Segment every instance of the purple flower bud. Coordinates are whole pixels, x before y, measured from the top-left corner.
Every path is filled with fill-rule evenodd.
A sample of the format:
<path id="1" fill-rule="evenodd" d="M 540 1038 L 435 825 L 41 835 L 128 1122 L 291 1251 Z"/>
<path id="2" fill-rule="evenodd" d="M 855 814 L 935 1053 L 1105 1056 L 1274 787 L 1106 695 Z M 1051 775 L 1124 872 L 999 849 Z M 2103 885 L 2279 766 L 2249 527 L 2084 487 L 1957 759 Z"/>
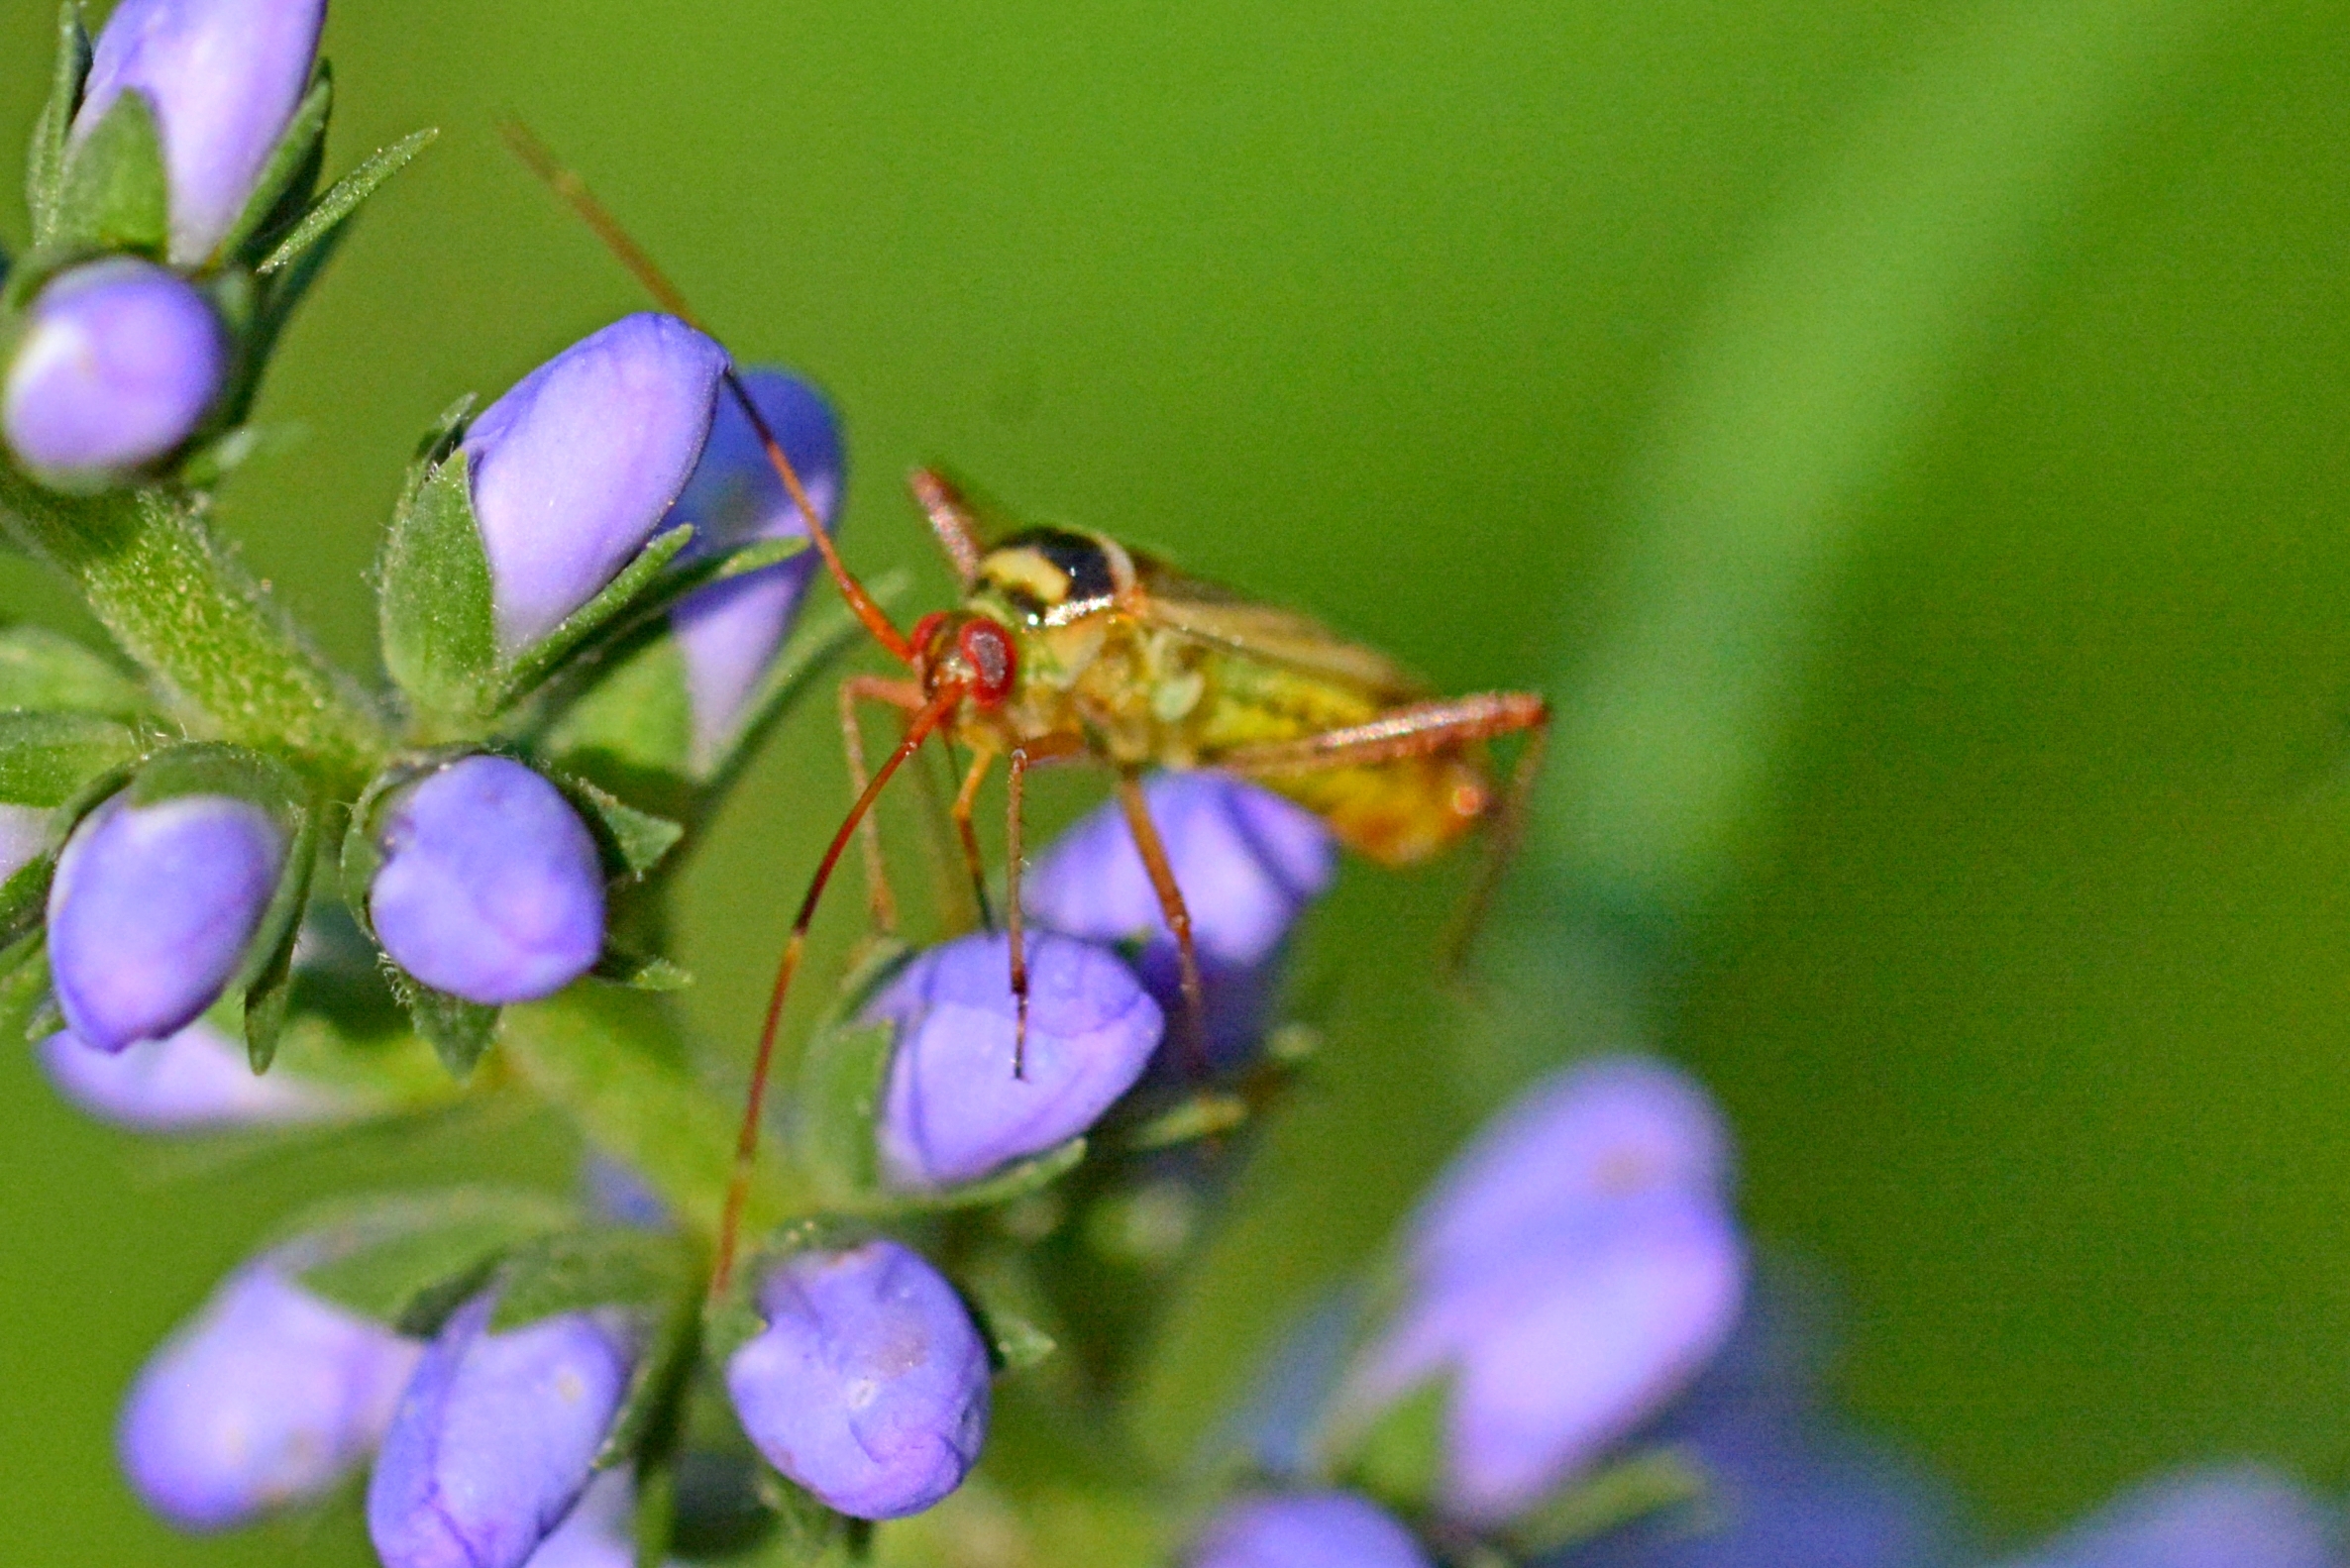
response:
<path id="1" fill-rule="evenodd" d="M 1533 1091 L 1455 1164 L 1411 1228 L 1404 1303 L 1358 1366 L 1341 1403 L 1358 1420 L 1436 1382 L 1448 1384 L 1442 1501 L 1449 1513 L 1474 1521 L 1501 1521 L 1530 1506 L 1663 1407 L 1723 1344 L 1737 1319 L 1746 1281 L 1744 1249 L 1721 1190 L 1723 1134 L 1694 1089 L 1661 1067 L 1615 1059 L 1572 1069 Z"/>
<path id="2" fill-rule="evenodd" d="M 252 1072 L 246 1049 L 200 1020 L 166 1038 L 137 1043 L 112 1054 L 95 1050 L 67 1030 L 54 1033 L 39 1048 L 42 1064 L 60 1094 L 85 1111 L 112 1124 L 146 1132 L 173 1133 L 333 1121 L 349 1115 L 357 1108 L 352 1100 L 317 1084 L 302 1081 L 280 1069 L 265 1077 Z"/>
<path id="3" fill-rule="evenodd" d="M 1207 1527 L 1184 1559 L 1187 1568 L 1429 1568 L 1431 1558 L 1401 1524 L 1361 1496 L 1335 1491 L 1255 1496 L 1228 1505 Z"/>
<path id="4" fill-rule="evenodd" d="M 170 261 L 190 267 L 208 260 L 236 223 L 307 89 L 318 47 L 326 0 L 121 0 L 99 35 L 74 136 L 86 136 L 127 88 L 143 92 L 155 114 L 169 184 Z"/>
<path id="5" fill-rule="evenodd" d="M 774 1467 L 839 1513 L 868 1519 L 896 1518 L 925 1510 L 953 1491 L 976 1461 L 986 1435 L 990 1400 L 988 1355 L 963 1302 L 944 1278 L 918 1255 L 892 1241 L 876 1240 L 843 1252 L 802 1252 L 772 1268 L 759 1284 L 756 1301 L 768 1326 L 734 1353 L 726 1368 L 727 1389 L 746 1432 Z"/>
<path id="6" fill-rule="evenodd" d="M 2340 1522 L 2299 1488 L 2265 1466 L 2242 1465 L 2191 1471 L 2161 1478 L 2125 1496 L 2054 1543 L 2015 1562 L 2012 1568 L 2330 1568 L 2340 1561 Z"/>
<path id="7" fill-rule="evenodd" d="M 866 1019 L 897 1024 L 897 1039 L 876 1139 L 889 1182 L 911 1191 L 945 1187 L 978 1179 L 1011 1162 L 1048 1150 L 1085 1131 L 1139 1078 L 1162 1034 L 1162 1013 L 1115 953 L 1051 933 L 1029 933 L 1025 946 L 1031 988 L 1023 1074 L 1015 1076 L 1015 1005 L 1009 983 L 1009 940 L 1001 935 L 972 935 L 919 954 L 867 1007 Z"/>
<path id="8" fill-rule="evenodd" d="M 281 1506 L 318 1497 L 336 1486 L 374 1447 L 424 1347 L 320 1300 L 290 1282 L 286 1259 L 263 1258 L 231 1275 L 197 1315 L 168 1340 L 138 1376 L 119 1428 L 122 1462 L 135 1489 L 152 1509 L 183 1529 L 208 1530 L 235 1526 Z"/>
<path id="9" fill-rule="evenodd" d="M 49 283 L 36 298 L 7 373 L 3 416 L 7 443 L 27 469 L 55 483 L 95 484 L 162 458 L 188 440 L 221 390 L 229 350 L 225 329 L 202 294 L 174 274 L 138 259 L 111 258 L 69 270 Z"/>
<path id="10" fill-rule="evenodd" d="M 1331 885 L 1335 869 L 1335 843 L 1320 819 L 1302 807 L 1253 784 L 1213 771 L 1157 774 L 1144 783 L 1146 800 L 1192 919 L 1203 984 L 1209 1059 L 1222 1067 L 1241 1060 L 1255 1048 L 1276 984 L 1274 962 L 1296 917 Z M 1121 808 L 1113 801 L 1094 811 L 1055 841 L 1023 884 L 1023 904 L 1038 921 L 1065 934 L 1105 943 L 1140 942 L 1135 970 L 1170 1020 L 1182 1017 L 1180 953 Z"/>
<path id="11" fill-rule="evenodd" d="M 493 1294 L 480 1297 L 456 1312 L 430 1347 L 397 1406 L 366 1499 L 370 1533 L 385 1568 L 520 1568 L 581 1498 L 628 1385 L 640 1347 L 621 1314 L 611 1311 L 566 1313 L 500 1333 L 487 1330 L 496 1301 Z"/>
<path id="12" fill-rule="evenodd" d="M 369 915 L 385 950 L 409 975 L 440 991 L 490 1005 L 549 996 L 589 970 L 601 952 L 604 911 L 603 874 L 595 842 L 556 786 L 527 767 L 506 758 L 479 754 L 461 760 L 404 788 L 382 817 L 383 861 L 369 889 Z"/>
<path id="13" fill-rule="evenodd" d="M 52 812 L 44 808 L 0 802 L 0 883 L 5 883 L 47 849 Z"/>
<path id="14" fill-rule="evenodd" d="M 727 355 L 714 341 L 671 316 L 642 312 L 602 328 L 532 371 L 475 420 L 462 443 L 469 460 L 473 502 L 491 573 L 494 626 L 500 648 L 512 653 L 542 638 L 604 586 L 647 542 L 693 471 L 710 427 L 715 391 Z"/>
<path id="15" fill-rule="evenodd" d="M 234 977 L 274 891 L 286 848 L 285 834 L 267 812 L 250 801 L 221 795 L 186 795 L 134 806 L 118 795 L 83 819 L 62 851 L 48 902 L 49 941 L 55 997 L 72 1032 L 97 1049 L 117 1052 L 134 1041 L 166 1038 L 197 1019 Z"/>
<path id="16" fill-rule="evenodd" d="M 672 621 L 686 668 L 697 767 L 714 761 L 783 641 L 820 562 L 805 552 L 774 567 L 703 589 L 673 610 Z M 694 550 L 732 548 L 761 538 L 805 537 L 808 527 L 778 477 L 752 425 L 731 393 L 721 393 L 699 464 L 672 509 L 666 525 L 691 524 L 696 529 Z M 781 369 L 762 367 L 740 372 L 740 379 L 791 463 L 825 528 L 831 529 L 841 491 L 843 461 L 839 430 L 829 405 L 811 385 Z"/>
<path id="17" fill-rule="evenodd" d="M 568 1516 L 527 1560 L 526 1568 L 635 1568 L 637 1557 L 632 1528 L 634 1489 L 627 1471 L 617 1469 L 598 1474 Z"/>

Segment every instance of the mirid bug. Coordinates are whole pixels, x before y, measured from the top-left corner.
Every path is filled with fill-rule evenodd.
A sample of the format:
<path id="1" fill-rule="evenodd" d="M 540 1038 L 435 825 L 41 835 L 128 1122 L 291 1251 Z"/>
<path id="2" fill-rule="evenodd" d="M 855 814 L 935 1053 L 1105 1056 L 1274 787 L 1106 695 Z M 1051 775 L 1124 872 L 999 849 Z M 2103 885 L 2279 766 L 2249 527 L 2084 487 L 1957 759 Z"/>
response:
<path id="1" fill-rule="evenodd" d="M 935 736 L 971 754 L 951 814 L 974 881 L 985 880 L 973 815 L 980 788 L 1000 761 L 1008 779 L 1007 925 L 1014 992 L 1024 1027 L 1027 988 L 1021 937 L 1022 801 L 1027 771 L 1046 764 L 1088 760 L 1113 770 L 1122 810 L 1178 947 L 1191 1029 L 1196 1034 L 1203 993 L 1188 912 L 1139 787 L 1146 768 L 1216 768 L 1253 779 L 1319 813 L 1345 846 L 1391 867 L 1424 862 L 1483 824 L 1498 829 L 1480 901 L 1510 849 L 1549 717 L 1544 697 L 1514 690 L 1440 698 L 1382 655 L 1341 638 L 1308 617 L 1194 578 L 1102 533 L 1032 527 L 990 541 L 958 489 L 936 470 L 917 470 L 908 484 L 961 585 L 962 602 L 902 632 L 844 564 L 759 410 L 730 373 L 726 378 L 844 599 L 876 643 L 905 669 L 901 677 L 851 676 L 841 686 L 842 723 L 856 796 L 820 861 L 791 925 L 763 1019 L 715 1258 L 712 1293 L 726 1289 L 737 1252 L 778 1030 L 816 908 L 837 865 L 895 773 Z M 698 325 L 683 295 L 591 193 L 524 128 L 506 127 L 516 154 L 574 208 L 665 310 Z M 854 714 L 858 703 L 882 703 L 905 716 L 904 738 L 869 775 Z M 1529 737 L 1510 785 L 1496 782 L 1485 743 L 1520 732 Z"/>

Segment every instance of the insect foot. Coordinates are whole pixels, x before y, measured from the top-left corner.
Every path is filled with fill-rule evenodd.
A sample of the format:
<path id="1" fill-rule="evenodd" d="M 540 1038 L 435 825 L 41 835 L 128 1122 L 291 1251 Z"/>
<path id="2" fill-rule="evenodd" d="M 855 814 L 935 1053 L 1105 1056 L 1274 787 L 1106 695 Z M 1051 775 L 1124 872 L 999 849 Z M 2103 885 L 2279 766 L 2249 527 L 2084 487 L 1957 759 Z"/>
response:
<path id="1" fill-rule="evenodd" d="M 895 1025 L 895 1040 L 876 1136 L 887 1182 L 909 1192 L 939 1189 L 979 1180 L 1018 1160 L 1054 1149 L 1083 1134 L 1138 1080 L 1163 1035 L 1163 1014 L 1122 962 L 1109 949 L 1047 932 L 1028 945 L 1030 999 L 1024 1075 L 1013 1073 L 1017 1007 L 1008 980 L 1009 940 L 1001 935 L 972 935 L 921 953 L 867 1006 L 866 1021 Z"/>
<path id="2" fill-rule="evenodd" d="M 625 1397 L 642 1348 L 641 1327 L 613 1308 L 565 1312 L 510 1329 L 492 1329 L 499 1295 L 493 1289 L 465 1306 L 445 1323 L 409 1384 L 384 1438 L 366 1501 L 370 1534 L 385 1568 L 520 1568 L 582 1497 Z"/>
<path id="3" fill-rule="evenodd" d="M 1409 1530 L 1365 1498 L 1343 1491 L 1248 1496 L 1228 1504 L 1209 1523 L 1183 1560 L 1186 1568 L 1430 1568 L 1431 1560 Z"/>
<path id="4" fill-rule="evenodd" d="M 49 897 L 48 924 L 54 998 L 74 1036 L 91 1047 L 108 1052 L 176 1033 L 212 1005 L 244 966 L 286 869 L 290 835 L 282 821 L 255 799 L 198 791 L 138 801 L 128 793 L 106 801 L 80 823 L 64 846 Z"/>
<path id="5" fill-rule="evenodd" d="M 55 487 L 99 488 L 173 452 L 189 439 L 222 392 L 230 350 L 227 331 L 203 294 L 171 271 L 126 256 L 101 261 L 58 273 L 35 297 L 5 382 L 5 432 L 9 447 L 26 467 Z"/>
<path id="6" fill-rule="evenodd" d="M 140 1374 L 121 1418 L 120 1449 L 123 1465 L 140 1497 L 160 1516 L 183 1528 L 210 1531 L 234 1526 L 331 1492 L 374 1451 L 424 1346 L 317 1298 L 288 1277 L 303 1259 L 296 1252 L 267 1255 L 249 1263 L 223 1283 L 198 1314 L 167 1341 Z"/>
<path id="7" fill-rule="evenodd" d="M 390 795 L 378 827 L 382 858 L 368 891 L 368 907 L 376 936 L 395 963 L 425 985 L 480 1004 L 515 1003 L 551 995 L 588 971 L 603 947 L 604 878 L 595 842 L 558 788 L 525 765 L 503 757 L 476 755 L 463 758 Z"/>
<path id="8" fill-rule="evenodd" d="M 766 1326 L 733 1353 L 725 1368 L 726 1387 L 746 1432 L 776 1469 L 843 1516 L 866 1519 L 892 1519 L 924 1511 L 957 1489 L 978 1458 L 988 1430 L 991 1369 L 987 1349 L 954 1288 L 917 1254 L 890 1240 L 877 1240 L 843 1251 L 811 1250 L 795 1253 L 769 1269 L 755 1287 L 756 1307 Z"/>

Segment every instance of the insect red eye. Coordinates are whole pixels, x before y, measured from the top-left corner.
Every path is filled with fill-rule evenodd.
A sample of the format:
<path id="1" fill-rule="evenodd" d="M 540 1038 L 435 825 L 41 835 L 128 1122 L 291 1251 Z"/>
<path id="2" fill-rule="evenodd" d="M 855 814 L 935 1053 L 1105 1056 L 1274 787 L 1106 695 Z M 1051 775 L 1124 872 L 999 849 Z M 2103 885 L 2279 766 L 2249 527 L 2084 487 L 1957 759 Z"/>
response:
<path id="1" fill-rule="evenodd" d="M 957 648 L 974 674 L 973 696 L 984 706 L 995 706 L 1010 695 L 1014 683 L 1015 660 L 1012 643 L 1003 629 L 990 620 L 976 619 L 966 623 L 958 632 Z"/>

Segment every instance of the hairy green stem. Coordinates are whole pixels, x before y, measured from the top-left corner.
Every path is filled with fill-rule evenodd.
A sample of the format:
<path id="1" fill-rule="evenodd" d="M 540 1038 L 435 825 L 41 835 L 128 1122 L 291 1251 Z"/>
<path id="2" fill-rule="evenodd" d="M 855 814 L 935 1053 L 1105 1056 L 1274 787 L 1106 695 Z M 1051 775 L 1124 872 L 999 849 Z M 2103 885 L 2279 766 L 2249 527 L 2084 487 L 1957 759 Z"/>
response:
<path id="1" fill-rule="evenodd" d="M 19 545 L 68 576 L 125 652 L 157 677 L 214 737 L 280 755 L 338 793 L 353 794 L 378 767 L 391 741 L 367 691 L 329 664 L 206 524 L 201 500 L 155 488 L 77 497 L 49 491 L 0 463 L 0 522 Z"/>

